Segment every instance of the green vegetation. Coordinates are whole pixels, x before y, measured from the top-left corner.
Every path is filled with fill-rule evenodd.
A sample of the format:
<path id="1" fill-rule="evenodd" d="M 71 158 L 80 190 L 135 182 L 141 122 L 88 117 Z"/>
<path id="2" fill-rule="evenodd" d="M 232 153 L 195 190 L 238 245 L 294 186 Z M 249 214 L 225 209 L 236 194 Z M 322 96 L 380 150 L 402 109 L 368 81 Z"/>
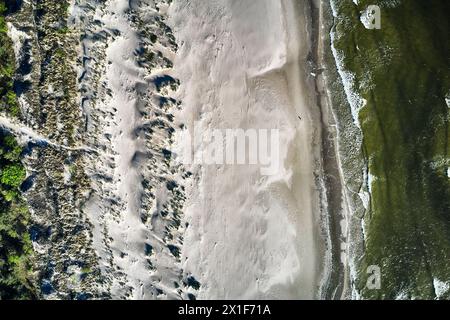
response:
<path id="1" fill-rule="evenodd" d="M 30 269 L 30 261 L 32 254 L 32 246 L 28 229 L 30 215 L 25 202 L 20 193 L 19 188 L 25 178 L 25 170 L 20 161 L 22 149 L 17 143 L 13 136 L 0 131 L 0 299 L 30 299 L 36 296 Z M 15 67 L 15 59 L 11 42 L 7 35 L 7 29 L 4 17 L 6 10 L 5 2 L 0 0 L 0 111 L 5 112 L 12 116 L 19 117 L 20 111 L 16 96 L 13 90 L 13 79 Z"/>
<path id="2" fill-rule="evenodd" d="M 32 274 L 30 268 L 30 261 L 32 254 L 32 246 L 29 234 L 28 226 L 30 221 L 30 215 L 25 202 L 20 194 L 19 187 L 22 183 L 25 177 L 25 170 L 20 162 L 20 156 L 22 149 L 11 135 L 0 132 L 0 245 L 0 299 L 29 299 L 35 297 L 35 289 L 33 283 Z"/>
<path id="3" fill-rule="evenodd" d="M 4 1 L 0 1 L 0 111 L 6 112 L 15 117 L 20 116 L 20 110 L 13 88 L 13 79 L 15 67 L 15 58 L 11 41 L 7 35 L 7 26 L 4 17 L 4 15 L 7 9 Z"/>
<path id="4" fill-rule="evenodd" d="M 373 176 L 371 209 L 364 218 L 367 232 L 365 255 L 360 262 L 357 287 L 364 298 L 392 299 L 397 297 L 435 299 L 434 280 L 450 282 L 450 180 L 446 173 L 450 163 L 449 138 L 449 109 L 444 99 L 450 90 L 450 72 L 449 68 L 450 42 L 448 38 L 450 2 L 446 0 L 414 0 L 402 1 L 394 8 L 383 6 L 387 1 L 360 1 L 357 6 L 350 0 L 336 1 L 337 12 L 335 48 L 345 54 L 344 67 L 355 74 L 355 88 L 368 102 L 359 115 L 364 138 L 363 146 L 370 172 Z M 367 30 L 359 20 L 360 12 L 374 3 L 381 7 L 381 30 Z M 367 269 L 370 265 L 380 265 L 382 274 L 382 290 L 366 289 Z M 441 298 L 450 298 L 448 290 Z"/>
<path id="5" fill-rule="evenodd" d="M 36 3 L 35 11 L 39 12 L 37 27 L 37 33 L 39 45 L 41 50 L 40 55 L 46 62 L 41 65 L 40 74 L 41 72 L 40 82 L 38 86 L 46 87 L 50 84 L 62 92 L 62 95 L 49 95 L 44 92 L 40 92 L 41 108 L 48 108 L 46 117 L 42 118 L 43 122 L 41 125 L 53 132 L 55 140 L 61 143 L 65 143 L 74 144 L 80 120 L 77 112 L 78 108 L 75 95 L 77 86 L 76 82 L 77 76 L 73 63 L 77 57 L 76 44 L 78 40 L 76 35 L 72 33 L 70 27 L 67 23 L 68 11 L 70 5 L 70 1 L 63 1 L 41 0 Z M 62 129 L 57 127 L 64 122 L 64 126 Z"/>
<path id="6" fill-rule="evenodd" d="M 19 164 L 11 164 L 13 165 L 8 165 L 4 167 L 2 171 L 0 180 L 2 184 L 13 187 L 14 188 L 18 188 L 21 184 L 23 181 L 25 177 L 25 169 Z"/>
<path id="7" fill-rule="evenodd" d="M 58 33 L 62 34 L 66 34 L 70 32 L 70 29 L 66 26 L 64 26 L 57 30 Z"/>

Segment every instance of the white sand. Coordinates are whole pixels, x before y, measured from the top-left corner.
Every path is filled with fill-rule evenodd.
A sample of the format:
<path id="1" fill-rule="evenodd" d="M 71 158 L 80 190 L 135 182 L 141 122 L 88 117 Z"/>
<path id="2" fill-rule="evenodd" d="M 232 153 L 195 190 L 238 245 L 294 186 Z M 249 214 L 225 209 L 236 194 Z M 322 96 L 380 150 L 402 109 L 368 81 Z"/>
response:
<path id="1" fill-rule="evenodd" d="M 92 189 L 88 201 L 83 209 L 93 226 L 93 246 L 99 257 L 99 262 L 105 281 L 104 286 L 114 299 L 173 299 L 182 297 L 174 282 L 180 282 L 181 272 L 176 260 L 167 248 L 167 243 L 161 238 L 165 231 L 165 224 L 144 224 L 139 214 L 146 209 L 151 217 L 154 212 L 143 206 L 145 191 L 141 183 L 146 178 L 155 190 L 157 204 L 164 203 L 165 184 L 162 190 L 148 168 L 161 166 L 160 161 L 153 165 L 145 136 L 135 134 L 149 121 L 141 115 L 140 109 L 145 107 L 148 112 L 153 107 L 148 96 L 156 92 L 150 78 L 162 70 L 151 70 L 155 74 L 149 74 L 149 70 L 139 65 L 136 53 L 142 46 L 144 40 L 131 20 L 130 9 L 131 3 L 127 0 L 109 0 L 100 5 L 96 3 L 82 2 L 71 9 L 73 24 L 87 34 L 81 45 L 82 54 L 88 59 L 80 68 L 79 72 L 84 101 L 83 110 L 87 120 L 86 144 L 100 151 L 88 161 L 86 172 L 91 177 Z M 163 1 L 146 0 L 139 2 L 138 14 L 143 11 L 149 20 L 161 19 L 162 13 L 155 9 L 156 5 L 164 6 Z M 170 48 L 165 48 L 158 42 L 159 50 L 170 53 Z M 146 252 L 145 245 L 152 245 L 152 255 Z M 165 32 L 159 36 L 159 41 L 164 41 Z"/>
<path id="2" fill-rule="evenodd" d="M 253 299 L 276 298 L 315 298 L 319 274 L 319 257 L 316 243 L 319 217 L 318 200 L 313 174 L 317 148 L 313 146 L 317 122 L 304 80 L 306 72 L 304 68 L 308 45 L 303 17 L 293 8 L 297 1 L 259 0 L 183 1 L 175 1 L 169 12 L 176 37 L 181 46 L 174 68 L 182 85 L 180 96 L 184 108 L 177 118 L 193 130 L 194 121 L 199 121 L 204 128 L 279 128 L 282 141 L 280 151 L 282 167 L 278 176 L 263 177 L 255 166 L 211 166 L 193 167 L 194 180 L 185 214 L 190 227 L 186 230 L 183 254 L 185 271 L 193 274 L 202 283 L 199 298 Z"/>

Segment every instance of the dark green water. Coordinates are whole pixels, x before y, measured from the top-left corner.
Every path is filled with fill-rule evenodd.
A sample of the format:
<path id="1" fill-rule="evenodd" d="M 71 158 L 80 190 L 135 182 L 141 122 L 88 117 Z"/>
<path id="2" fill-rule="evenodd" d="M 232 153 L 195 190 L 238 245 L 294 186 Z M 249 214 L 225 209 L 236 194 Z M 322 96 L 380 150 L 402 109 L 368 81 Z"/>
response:
<path id="1" fill-rule="evenodd" d="M 363 138 L 363 151 L 372 176 L 370 209 L 364 217 L 366 231 L 365 254 L 358 263 L 357 289 L 363 298 L 435 298 L 436 285 L 442 282 L 450 283 L 450 179 L 446 173 L 450 163 L 449 138 L 449 109 L 444 98 L 450 94 L 450 27 L 449 22 L 450 0 L 359 1 L 358 6 L 350 0 L 334 1 L 337 14 L 335 19 L 336 35 L 334 46 L 344 56 L 344 68 L 355 75 L 353 89 L 368 101 L 359 114 Z M 379 5 L 381 9 L 381 30 L 368 30 L 360 21 L 360 13 L 369 5 Z M 369 290 L 366 286 L 367 277 L 366 268 L 370 265 L 378 265 L 381 269 L 381 290 Z M 440 298 L 450 298 L 450 291 L 445 289 Z"/>

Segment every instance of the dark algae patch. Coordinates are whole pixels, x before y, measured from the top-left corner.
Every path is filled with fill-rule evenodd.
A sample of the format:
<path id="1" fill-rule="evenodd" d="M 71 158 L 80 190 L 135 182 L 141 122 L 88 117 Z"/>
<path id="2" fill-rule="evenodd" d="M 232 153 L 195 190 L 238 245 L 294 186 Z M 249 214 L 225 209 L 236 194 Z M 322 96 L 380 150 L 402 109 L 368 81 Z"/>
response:
<path id="1" fill-rule="evenodd" d="M 449 136 L 449 108 L 445 102 L 450 92 L 450 61 L 449 20 L 450 4 L 448 0 L 359 1 L 358 6 L 350 0 L 334 1 L 337 14 L 335 21 L 335 49 L 344 55 L 344 68 L 355 75 L 355 89 L 367 102 L 359 114 L 363 138 L 363 149 L 372 179 L 370 208 L 364 218 L 366 234 L 365 253 L 357 262 L 358 275 L 355 286 L 363 298 L 378 299 L 410 298 L 433 299 L 440 293 L 439 298 L 450 298 L 450 290 L 443 290 L 439 283 L 450 283 L 450 180 L 446 171 L 450 167 Z M 381 9 L 381 30 L 367 30 L 360 21 L 361 12 L 370 5 L 379 5 Z M 368 275 L 366 271 L 371 264 L 381 267 L 381 290 L 369 290 L 366 286 Z"/>

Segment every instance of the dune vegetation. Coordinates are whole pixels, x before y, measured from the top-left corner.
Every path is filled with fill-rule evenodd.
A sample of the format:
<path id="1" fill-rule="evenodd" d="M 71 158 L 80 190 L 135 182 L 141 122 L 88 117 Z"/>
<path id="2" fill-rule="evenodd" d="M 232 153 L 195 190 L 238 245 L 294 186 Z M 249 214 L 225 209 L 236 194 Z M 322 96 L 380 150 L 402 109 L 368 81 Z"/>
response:
<path id="1" fill-rule="evenodd" d="M 20 188 L 26 176 L 26 172 L 20 160 L 23 149 L 11 134 L 1 131 L 0 136 L 0 299 L 27 299 L 35 297 L 35 291 L 32 278 L 31 266 L 32 248 L 29 231 L 30 215 L 26 203 L 21 194 Z M 0 5 L 0 111 L 16 117 L 20 112 L 16 96 L 13 90 L 13 79 L 15 67 L 15 60 L 11 42 L 7 35 L 7 29 L 4 17 L 7 9 L 3 0 Z"/>

